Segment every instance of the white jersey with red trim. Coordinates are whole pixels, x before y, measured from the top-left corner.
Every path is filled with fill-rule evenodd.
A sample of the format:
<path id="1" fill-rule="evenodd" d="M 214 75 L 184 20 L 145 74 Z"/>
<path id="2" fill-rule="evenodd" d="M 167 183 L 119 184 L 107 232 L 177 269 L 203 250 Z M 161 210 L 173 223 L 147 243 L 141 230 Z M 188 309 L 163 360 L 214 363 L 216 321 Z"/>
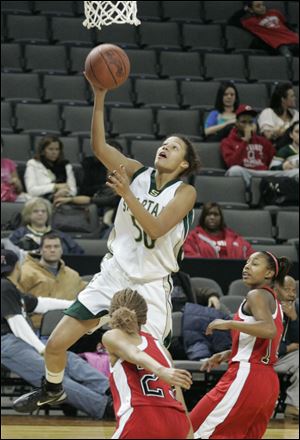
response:
<path id="1" fill-rule="evenodd" d="M 276 335 L 274 339 L 265 339 L 249 335 L 234 329 L 231 333 L 232 335 L 232 351 L 230 361 L 233 362 L 245 362 L 269 365 L 274 365 L 278 358 L 277 353 L 283 330 L 283 322 L 282 324 L 283 314 L 281 306 L 277 299 L 276 294 L 273 289 L 269 288 L 267 285 L 261 288 L 268 291 L 274 296 L 276 304 L 276 309 L 273 315 L 272 314 L 277 331 Z M 250 323 L 256 322 L 255 318 L 244 313 L 243 308 L 246 298 L 242 303 L 234 317 L 234 320 Z"/>

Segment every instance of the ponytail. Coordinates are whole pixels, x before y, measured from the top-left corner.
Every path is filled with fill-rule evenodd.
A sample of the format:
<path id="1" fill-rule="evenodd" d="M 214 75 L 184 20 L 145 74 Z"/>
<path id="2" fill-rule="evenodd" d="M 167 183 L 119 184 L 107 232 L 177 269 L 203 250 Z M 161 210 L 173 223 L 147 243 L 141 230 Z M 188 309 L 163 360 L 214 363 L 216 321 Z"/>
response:
<path id="1" fill-rule="evenodd" d="M 271 269 L 272 270 L 274 270 L 274 276 L 272 280 L 272 281 L 276 281 L 280 286 L 283 286 L 285 277 L 288 273 L 290 269 L 291 265 L 290 260 L 286 257 L 276 257 L 275 255 L 268 251 L 262 251 L 262 253 L 266 258 Z"/>
<path id="2" fill-rule="evenodd" d="M 112 313 L 110 324 L 112 328 L 118 328 L 129 334 L 131 334 L 136 333 L 138 325 L 137 316 L 135 311 L 123 306 L 119 308 Z"/>
<path id="3" fill-rule="evenodd" d="M 111 319 L 110 323 L 112 328 L 118 328 L 129 334 L 136 333 L 141 326 L 145 324 L 147 320 L 147 304 L 145 300 L 138 292 L 133 290 L 129 288 L 127 288 L 118 292 L 113 296 L 110 307 L 110 313 Z"/>
<path id="4" fill-rule="evenodd" d="M 276 276 L 275 280 L 280 286 L 283 286 L 285 277 L 289 272 L 291 265 L 291 264 L 288 258 L 286 257 L 281 257 L 277 259 L 279 268 L 277 278 Z"/>

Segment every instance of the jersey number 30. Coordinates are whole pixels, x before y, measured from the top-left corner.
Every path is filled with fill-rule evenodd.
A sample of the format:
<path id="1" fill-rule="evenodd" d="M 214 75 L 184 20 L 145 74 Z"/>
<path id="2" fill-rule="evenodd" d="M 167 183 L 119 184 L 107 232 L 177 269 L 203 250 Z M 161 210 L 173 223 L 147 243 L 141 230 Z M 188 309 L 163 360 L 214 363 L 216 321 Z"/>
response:
<path id="1" fill-rule="evenodd" d="M 165 397 L 163 389 L 159 388 L 150 388 L 151 382 L 154 382 L 158 380 L 158 377 L 154 374 L 145 374 L 141 379 L 141 385 L 144 395 L 149 396 L 161 397 L 163 398 Z"/>
<path id="2" fill-rule="evenodd" d="M 143 240 L 146 248 L 151 249 L 153 249 L 155 245 L 155 240 L 150 239 L 150 238 L 141 228 L 136 222 L 135 218 L 132 216 L 131 216 L 133 224 L 137 229 L 139 232 L 139 233 L 138 237 L 135 237 L 135 241 L 138 242 L 142 241 L 143 238 Z"/>

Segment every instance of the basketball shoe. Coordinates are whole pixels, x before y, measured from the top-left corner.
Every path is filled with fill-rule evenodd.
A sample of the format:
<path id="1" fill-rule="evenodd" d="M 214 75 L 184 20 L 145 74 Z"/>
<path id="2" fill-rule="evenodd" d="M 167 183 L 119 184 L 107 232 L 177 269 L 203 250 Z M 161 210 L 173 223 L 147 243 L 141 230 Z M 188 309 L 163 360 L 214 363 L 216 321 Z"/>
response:
<path id="1" fill-rule="evenodd" d="M 52 405 L 59 404 L 66 400 L 67 396 L 62 385 L 63 384 L 54 384 L 50 383 L 43 377 L 41 388 L 26 394 L 20 397 L 13 402 L 13 408 L 18 412 L 27 413 L 31 413 L 37 410 L 46 405 Z"/>

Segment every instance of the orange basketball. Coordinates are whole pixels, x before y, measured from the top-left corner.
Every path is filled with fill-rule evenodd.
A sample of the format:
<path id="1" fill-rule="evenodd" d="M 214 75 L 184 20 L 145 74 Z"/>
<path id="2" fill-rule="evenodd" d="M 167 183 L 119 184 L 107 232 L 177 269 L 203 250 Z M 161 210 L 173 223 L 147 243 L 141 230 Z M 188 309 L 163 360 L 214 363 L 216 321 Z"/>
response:
<path id="1" fill-rule="evenodd" d="M 127 55 L 123 49 L 115 45 L 109 44 L 101 44 L 92 49 L 88 55 L 85 62 L 85 73 L 89 80 L 97 87 L 103 89 L 115 89 L 125 82 L 130 72 L 130 63 Z"/>

